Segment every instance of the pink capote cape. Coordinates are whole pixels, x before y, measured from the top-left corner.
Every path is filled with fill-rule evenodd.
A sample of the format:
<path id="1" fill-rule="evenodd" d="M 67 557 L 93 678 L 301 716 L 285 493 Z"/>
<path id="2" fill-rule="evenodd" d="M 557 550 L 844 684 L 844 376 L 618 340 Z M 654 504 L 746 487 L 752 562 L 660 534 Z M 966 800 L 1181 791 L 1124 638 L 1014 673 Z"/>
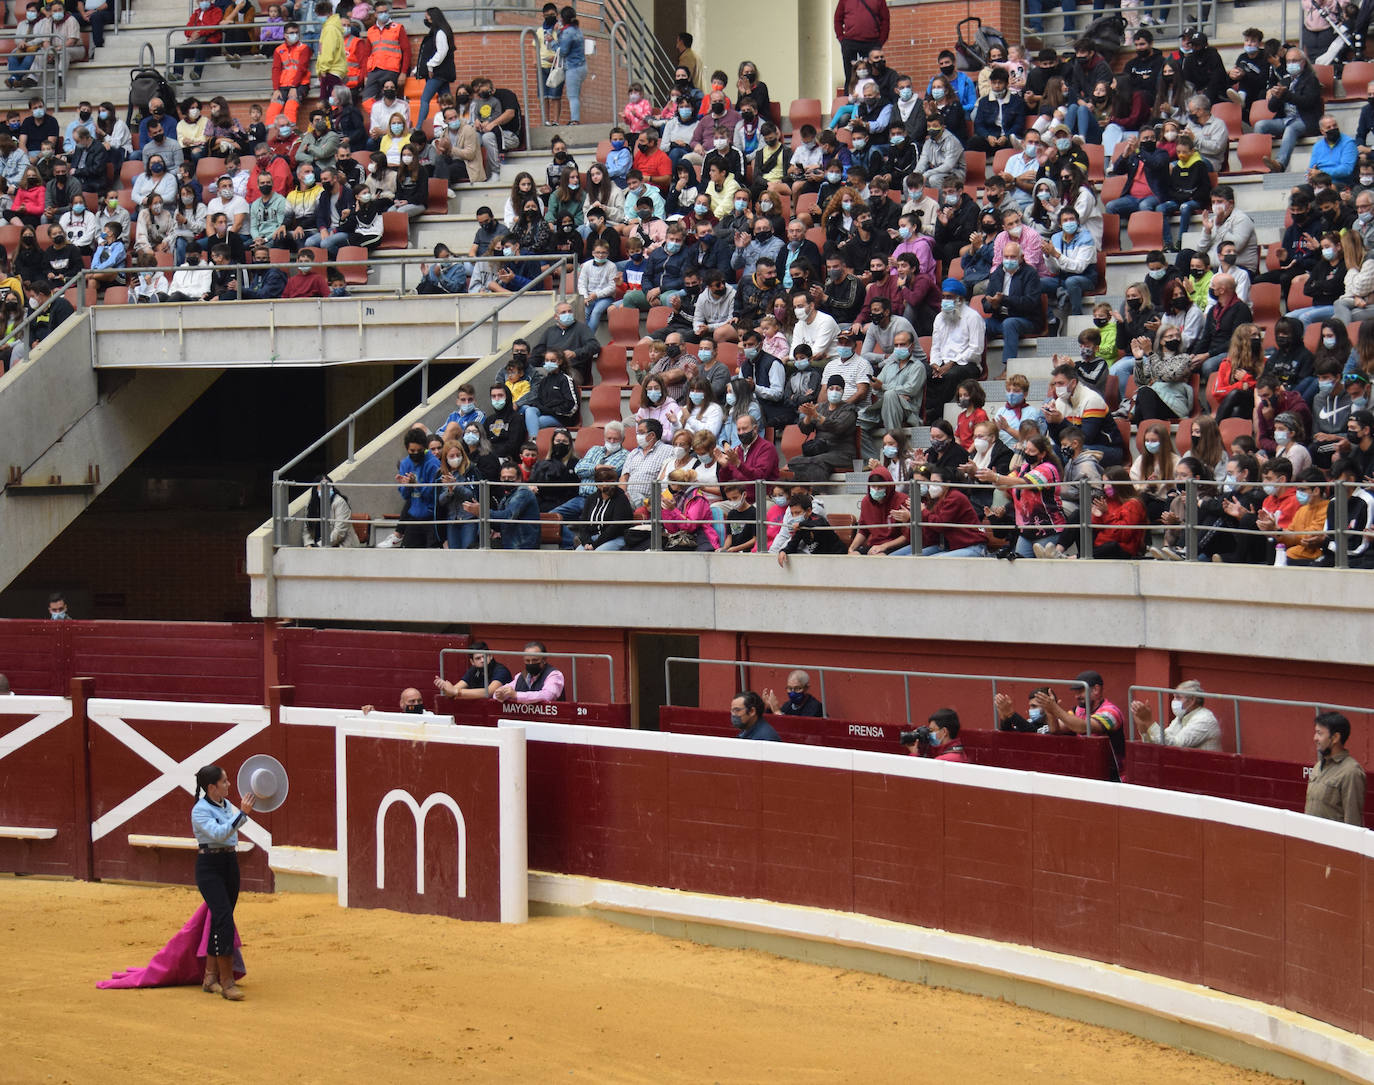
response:
<path id="1" fill-rule="evenodd" d="M 114 972 L 110 979 L 98 981 L 96 986 L 101 989 L 151 987 L 197 984 L 203 980 L 210 932 L 210 913 L 207 905 L 202 903 L 188 921 L 145 966 Z M 236 979 L 247 975 L 240 949 L 241 940 L 235 928 L 234 939 L 234 971 Z"/>

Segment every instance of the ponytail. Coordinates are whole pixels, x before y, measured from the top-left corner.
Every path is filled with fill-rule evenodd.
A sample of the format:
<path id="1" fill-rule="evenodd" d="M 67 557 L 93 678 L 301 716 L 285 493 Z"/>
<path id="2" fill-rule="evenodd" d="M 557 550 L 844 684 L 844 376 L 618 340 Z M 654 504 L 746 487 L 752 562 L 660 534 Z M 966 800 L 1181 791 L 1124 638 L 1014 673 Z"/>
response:
<path id="1" fill-rule="evenodd" d="M 207 792 L 210 785 L 217 783 L 224 774 L 222 767 L 217 764 L 211 764 L 203 767 L 196 772 L 194 795 L 197 802 L 201 796 L 202 792 Z"/>

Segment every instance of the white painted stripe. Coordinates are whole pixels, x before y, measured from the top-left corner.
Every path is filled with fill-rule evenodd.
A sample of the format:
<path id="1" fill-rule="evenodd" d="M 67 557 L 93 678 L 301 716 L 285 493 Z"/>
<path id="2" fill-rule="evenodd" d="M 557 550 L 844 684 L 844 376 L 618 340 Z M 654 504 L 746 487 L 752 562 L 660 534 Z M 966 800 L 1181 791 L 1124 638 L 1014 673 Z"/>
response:
<path id="1" fill-rule="evenodd" d="M 268 719 L 268 710 L 262 706 L 237 704 L 165 701 L 128 699 L 107 699 L 95 698 L 88 701 L 88 713 L 93 716 L 97 714 L 137 719 L 180 722 L 191 720 L 198 722 L 235 724 Z"/>
<path id="2" fill-rule="evenodd" d="M 526 748 L 524 730 L 519 728 L 491 729 L 500 741 L 498 766 L 499 788 L 500 883 L 500 920 L 504 923 L 523 923 L 528 921 L 528 858 Z"/>
<path id="3" fill-rule="evenodd" d="M 334 727 L 347 723 L 355 724 L 375 721 L 379 723 L 414 724 L 417 719 L 415 715 L 397 712 L 387 712 L 375 711 L 364 716 L 358 709 L 330 709 L 293 706 L 281 706 L 280 719 L 283 724 Z M 418 719 L 432 725 L 454 725 L 454 717 L 424 713 Z"/>
<path id="4" fill-rule="evenodd" d="M 65 710 L 70 715 L 71 703 L 70 699 L 54 696 L 41 696 L 11 695 L 0 698 L 0 715 L 26 715 Z"/>
<path id="5" fill-rule="evenodd" d="M 340 865 L 340 852 L 333 850 L 318 849 L 290 846 L 275 845 L 269 851 L 269 865 L 273 871 L 281 873 L 330 877 L 337 877 Z"/>
<path id="6" fill-rule="evenodd" d="M 1021 979 L 1125 1006 L 1169 1020 L 1179 1020 L 1265 1048 L 1281 1050 L 1303 1060 L 1361 1080 L 1374 1080 L 1374 1042 L 1303 1015 L 1249 999 L 1116 966 L 1028 947 L 906 925 L 863 916 L 761 901 L 719 897 L 572 876 L 531 872 L 530 899 L 564 906 L 623 911 L 784 935 L 944 963 L 959 968 Z"/>
<path id="7" fill-rule="evenodd" d="M 0 760 L 53 730 L 71 718 L 70 706 L 40 713 L 32 719 L 0 737 Z"/>
<path id="8" fill-rule="evenodd" d="M 1260 831 L 1374 857 L 1374 834 L 1364 829 L 1277 808 L 1216 797 L 1067 776 L 864 751 L 648 731 L 502 720 L 498 727 L 525 727 L 527 741 L 636 750 L 815 766 L 940 781 L 960 785 L 1047 796 L 1186 817 L 1207 822 Z"/>

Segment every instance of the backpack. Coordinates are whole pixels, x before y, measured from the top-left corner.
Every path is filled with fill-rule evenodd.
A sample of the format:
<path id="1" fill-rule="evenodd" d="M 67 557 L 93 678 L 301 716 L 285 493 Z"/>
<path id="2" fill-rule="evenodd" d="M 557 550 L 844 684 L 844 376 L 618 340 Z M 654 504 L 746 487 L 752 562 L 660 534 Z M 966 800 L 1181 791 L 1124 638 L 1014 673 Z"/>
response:
<path id="1" fill-rule="evenodd" d="M 1082 37 L 1092 42 L 1095 51 L 1109 57 L 1121 49 L 1125 41 L 1126 22 L 1120 15 L 1109 15 L 1093 20 Z"/>
<path id="2" fill-rule="evenodd" d="M 147 115 L 149 102 L 154 98 L 160 98 L 164 104 L 165 114 L 175 119 L 179 116 L 175 91 L 162 73 L 155 67 L 140 67 L 131 70 L 130 85 L 126 123 L 132 128 L 136 119 Z"/>
<path id="3" fill-rule="evenodd" d="M 957 23 L 957 52 L 960 62 L 959 67 L 966 71 L 977 71 L 987 66 L 990 52 L 994 45 L 1000 46 L 1005 54 L 1007 49 L 1006 39 L 998 30 L 984 27 L 980 18 L 975 16 L 970 16 Z M 966 40 L 964 34 L 965 24 L 977 24 L 974 33 Z"/>

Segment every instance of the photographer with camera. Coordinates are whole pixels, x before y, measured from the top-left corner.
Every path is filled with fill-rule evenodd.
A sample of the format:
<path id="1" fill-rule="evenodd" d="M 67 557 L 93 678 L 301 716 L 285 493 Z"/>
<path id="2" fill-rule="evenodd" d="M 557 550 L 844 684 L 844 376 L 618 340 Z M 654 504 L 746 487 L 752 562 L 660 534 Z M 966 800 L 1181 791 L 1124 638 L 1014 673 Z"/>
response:
<path id="1" fill-rule="evenodd" d="M 900 733 L 899 739 L 911 755 L 939 760 L 969 763 L 970 759 L 966 756 L 964 748 L 957 740 L 960 732 L 960 721 L 954 709 L 942 708 L 931 713 L 926 726 Z"/>

